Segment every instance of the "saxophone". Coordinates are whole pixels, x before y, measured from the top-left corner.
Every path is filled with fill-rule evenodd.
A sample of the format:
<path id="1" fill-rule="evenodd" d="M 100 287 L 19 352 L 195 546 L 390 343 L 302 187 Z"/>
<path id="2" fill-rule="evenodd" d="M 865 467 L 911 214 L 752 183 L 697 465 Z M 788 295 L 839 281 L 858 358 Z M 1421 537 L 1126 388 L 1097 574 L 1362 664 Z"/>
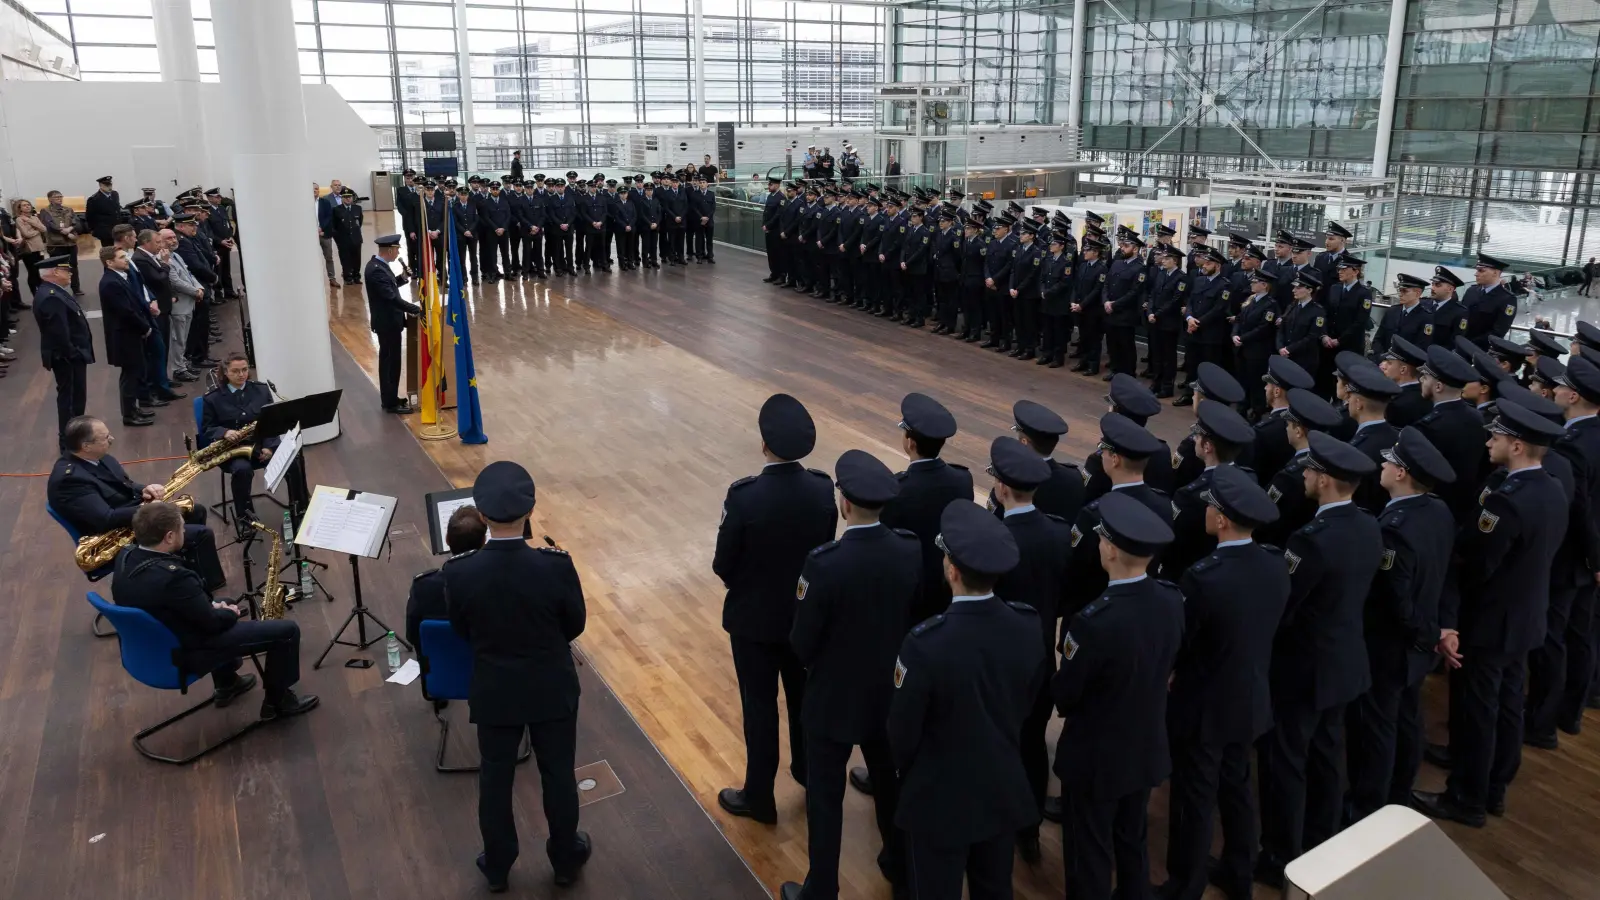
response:
<path id="1" fill-rule="evenodd" d="M 257 423 L 253 422 L 238 430 L 238 438 L 232 441 L 220 440 L 190 454 L 189 459 L 179 466 L 164 487 L 164 497 L 177 505 L 186 513 L 191 512 L 195 504 L 192 496 L 175 494 L 201 474 L 234 459 L 249 459 Z M 87 574 L 113 562 L 118 554 L 134 541 L 132 527 L 121 527 L 98 535 L 86 536 L 80 539 L 74 555 L 78 567 Z"/>
<path id="2" fill-rule="evenodd" d="M 283 619 L 286 609 L 286 588 L 280 583 L 279 572 L 281 561 L 283 542 L 278 531 L 252 519 L 251 526 L 269 536 L 271 541 L 266 571 L 266 580 L 262 589 L 260 616 L 263 620 Z"/>

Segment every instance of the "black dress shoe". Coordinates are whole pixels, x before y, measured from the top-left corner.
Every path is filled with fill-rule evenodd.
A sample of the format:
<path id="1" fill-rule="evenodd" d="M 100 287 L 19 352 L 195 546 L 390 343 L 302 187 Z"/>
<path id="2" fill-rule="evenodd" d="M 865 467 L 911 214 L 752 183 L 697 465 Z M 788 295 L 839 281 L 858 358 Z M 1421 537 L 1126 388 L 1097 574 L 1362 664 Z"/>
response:
<path id="1" fill-rule="evenodd" d="M 1108 371 L 1102 376 L 1102 380 L 1106 382 L 1110 382 L 1116 373 Z"/>
<path id="2" fill-rule="evenodd" d="M 123 416 L 122 423 L 128 427 L 147 427 L 154 423 L 154 416 L 141 416 L 133 417 Z"/>
<path id="3" fill-rule="evenodd" d="M 1581 715 L 1576 719 L 1571 721 L 1558 723 L 1559 730 L 1567 734 L 1576 736 L 1581 733 L 1582 720 Z"/>
<path id="4" fill-rule="evenodd" d="M 224 708 L 237 698 L 254 688 L 257 683 L 257 677 L 252 673 L 248 673 L 238 676 L 232 684 L 225 688 L 216 689 L 213 693 L 213 705 L 218 708 Z"/>
<path id="5" fill-rule="evenodd" d="M 1063 368 L 1065 364 L 1063 360 L 1058 358 L 1048 362 L 1048 368 L 1056 369 Z"/>
<path id="6" fill-rule="evenodd" d="M 1043 818 L 1051 822 L 1060 823 L 1063 818 L 1063 805 L 1061 796 L 1046 796 L 1041 809 Z"/>
<path id="7" fill-rule="evenodd" d="M 1586 705 L 1588 709 L 1600 710 L 1600 694 L 1591 694 L 1586 701 Z"/>
<path id="8" fill-rule="evenodd" d="M 589 833 L 578 830 L 575 834 L 578 849 L 574 857 L 555 870 L 554 881 L 556 885 L 564 887 L 572 885 L 576 881 L 580 870 L 590 859 L 592 852 L 592 845 Z"/>
<path id="9" fill-rule="evenodd" d="M 995 352 L 1009 355 L 1012 349 L 1009 343 L 1004 342 L 997 345 L 992 351 Z"/>
<path id="10" fill-rule="evenodd" d="M 1427 792 L 1413 790 L 1412 795 L 1414 807 L 1419 811 L 1433 818 L 1450 820 L 1474 828 L 1483 828 L 1487 822 L 1484 812 L 1472 810 L 1459 803 L 1447 792 Z"/>
<path id="11" fill-rule="evenodd" d="M 1557 735 L 1553 732 L 1548 734 L 1539 734 L 1525 733 L 1523 739 L 1524 745 L 1547 751 L 1553 751 L 1558 749 L 1559 743 Z"/>
<path id="12" fill-rule="evenodd" d="M 1017 849 L 1024 862 L 1031 864 L 1038 863 L 1042 856 L 1038 833 L 1026 836 L 1020 836 L 1017 840 Z"/>
<path id="13" fill-rule="evenodd" d="M 1048 366 L 1052 361 L 1052 357 L 1048 355 L 1041 355 L 1036 359 L 1035 364 L 1039 366 Z"/>
<path id="14" fill-rule="evenodd" d="M 873 789 L 867 768 L 863 766 L 857 766 L 850 769 L 848 779 L 852 787 L 864 794 L 873 796 Z"/>
<path id="15" fill-rule="evenodd" d="M 1018 357 L 1019 359 L 1025 361 L 1034 360 L 1037 355 L 1036 350 L 1030 348 L 1022 352 Z"/>
<path id="16" fill-rule="evenodd" d="M 1090 376 L 1095 376 L 1100 374 L 1100 365 L 1092 365 L 1085 370 L 1083 374 Z"/>
<path id="17" fill-rule="evenodd" d="M 743 789 L 725 788 L 718 793 L 718 805 L 732 815 L 750 818 L 763 824 L 775 825 L 777 821 L 775 805 L 758 808 L 750 803 Z"/>
<path id="18" fill-rule="evenodd" d="M 161 394 L 160 398 L 167 401 L 173 401 L 186 398 L 188 395 L 184 392 L 173 390 L 168 390 Z"/>
<path id="19" fill-rule="evenodd" d="M 168 406 L 171 402 L 170 400 L 162 397 L 157 397 L 147 400 L 139 400 L 140 406 L 159 408 Z"/>
<path id="20" fill-rule="evenodd" d="M 762 279 L 763 283 L 773 283 L 779 280 L 776 276 L 770 276 L 769 277 Z"/>
<path id="21" fill-rule="evenodd" d="M 486 861 L 486 854 L 481 853 L 476 857 L 475 865 L 487 880 L 487 888 L 490 893 L 505 893 L 508 889 L 508 876 L 503 876 L 497 881 L 488 871 Z"/>
<path id="22" fill-rule="evenodd" d="M 186 383 L 193 382 L 198 380 L 198 374 L 185 370 L 181 370 L 170 375 L 170 380 Z"/>
<path id="23" fill-rule="evenodd" d="M 1486 812 L 1491 815 L 1498 817 L 1504 817 L 1506 809 L 1505 798 L 1503 794 L 1498 797 L 1492 797 L 1486 801 Z"/>
<path id="24" fill-rule="evenodd" d="M 1285 887 L 1284 866 L 1259 858 L 1253 874 L 1253 881 L 1282 891 Z"/>
<path id="25" fill-rule="evenodd" d="M 975 335 L 963 338 L 964 342 L 969 343 L 978 343 L 982 337 Z"/>
<path id="26" fill-rule="evenodd" d="M 1208 860 L 1207 873 L 1207 880 L 1209 884 L 1220 889 L 1228 900 L 1250 900 L 1252 893 L 1250 884 L 1237 885 L 1229 881 L 1218 860 L 1212 858 Z"/>
<path id="27" fill-rule="evenodd" d="M 415 412 L 414 408 L 410 406 L 408 402 L 403 401 L 399 404 L 391 407 L 385 407 L 384 411 L 388 413 L 400 415 L 406 415 Z"/>
<path id="28" fill-rule="evenodd" d="M 997 342 L 991 339 L 991 340 L 986 341 L 980 345 L 982 349 L 992 349 L 999 346 Z"/>
<path id="29" fill-rule="evenodd" d="M 1448 744 L 1439 744 L 1429 742 L 1426 747 L 1424 753 L 1424 760 L 1430 764 L 1448 771 L 1452 766 L 1452 755 Z"/>
<path id="30" fill-rule="evenodd" d="M 1171 405 L 1174 407 L 1186 407 L 1194 405 L 1194 400 L 1192 394 L 1187 394 L 1174 400 Z"/>
<path id="31" fill-rule="evenodd" d="M 282 696 L 264 701 L 260 711 L 260 718 L 264 720 L 272 720 L 300 715 L 310 711 L 318 705 L 319 697 L 310 694 L 298 695 L 291 690 L 285 690 Z"/>
<path id="32" fill-rule="evenodd" d="M 791 881 L 782 883 L 780 887 L 780 900 L 799 900 L 802 896 L 802 885 Z"/>

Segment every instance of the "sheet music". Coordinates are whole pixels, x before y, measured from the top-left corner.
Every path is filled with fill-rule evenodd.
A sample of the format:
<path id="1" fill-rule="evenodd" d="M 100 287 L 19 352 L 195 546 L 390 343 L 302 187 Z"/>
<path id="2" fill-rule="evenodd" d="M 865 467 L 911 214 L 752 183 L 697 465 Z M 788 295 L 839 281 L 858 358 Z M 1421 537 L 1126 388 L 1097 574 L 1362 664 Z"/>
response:
<path id="1" fill-rule="evenodd" d="M 341 553 L 371 557 L 376 556 L 387 534 L 388 525 L 395 503 L 394 498 L 368 493 L 357 493 L 352 497 L 350 491 L 318 485 L 295 542 L 302 545 Z"/>
<path id="2" fill-rule="evenodd" d="M 269 492 L 275 492 L 281 484 L 290 466 L 300 451 L 300 429 L 298 425 L 281 436 L 280 444 L 268 461 L 265 474 L 265 483 Z"/>
<path id="3" fill-rule="evenodd" d="M 474 505 L 473 499 L 468 496 L 452 500 L 442 501 L 437 504 L 438 532 L 442 539 L 448 532 L 448 523 L 454 511 L 460 507 Z"/>

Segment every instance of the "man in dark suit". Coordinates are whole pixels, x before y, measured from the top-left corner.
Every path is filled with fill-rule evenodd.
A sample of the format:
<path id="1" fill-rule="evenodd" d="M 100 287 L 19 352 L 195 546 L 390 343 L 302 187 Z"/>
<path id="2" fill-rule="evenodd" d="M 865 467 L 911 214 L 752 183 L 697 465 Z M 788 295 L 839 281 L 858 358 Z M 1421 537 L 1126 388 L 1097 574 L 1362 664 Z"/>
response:
<path id="1" fill-rule="evenodd" d="M 214 706 L 225 707 L 256 685 L 254 674 L 238 675 L 243 655 L 264 653 L 265 696 L 259 716 L 268 721 L 307 713 L 319 703 L 316 695 L 297 695 L 291 688 L 299 679 L 300 626 L 292 620 L 257 621 L 249 619 L 245 606 L 213 598 L 212 589 L 178 552 L 185 545 L 187 528 L 180 510 L 174 503 L 155 500 L 138 507 L 130 522 L 137 544 L 121 553 L 114 564 L 113 597 L 116 605 L 144 610 L 173 633 L 180 646 L 171 656 L 186 674 L 210 673 L 215 687 Z"/>
<path id="2" fill-rule="evenodd" d="M 784 253 L 786 248 L 780 234 L 780 223 L 786 204 L 784 193 L 781 189 L 782 179 L 777 176 L 769 176 L 767 188 L 768 192 L 764 202 L 762 217 L 762 227 L 769 268 L 769 277 L 762 279 L 766 284 L 784 280 L 786 271 Z"/>
<path id="3" fill-rule="evenodd" d="M 129 525 L 142 503 L 164 499 L 164 486 L 160 484 L 140 485 L 130 479 L 110 452 L 114 440 L 105 423 L 95 417 L 79 416 L 70 420 L 65 430 L 65 450 L 54 465 L 47 483 L 47 504 L 82 536 L 96 535 Z M 182 547 L 193 568 L 201 574 L 206 586 L 214 590 L 225 582 L 212 531 L 204 525 L 205 509 L 197 504 L 189 515 Z"/>
<path id="4" fill-rule="evenodd" d="M 1038 641 L 1037 613 L 1025 604 L 1011 604 L 993 592 L 997 579 L 1014 568 L 1020 556 L 1013 537 L 1001 521 L 968 500 L 953 501 L 940 516 L 940 544 L 944 551 L 943 573 L 954 599 L 948 611 L 916 626 L 904 640 L 895 664 L 894 691 L 888 718 L 889 739 L 902 784 L 896 822 L 905 832 L 914 897 L 960 898 L 964 881 L 973 900 L 1011 897 L 1015 833 L 1038 818 L 1038 807 L 1017 745 L 1021 725 L 1044 682 L 1046 667 Z"/>
<path id="5" fill-rule="evenodd" d="M 100 260 L 105 269 L 98 287 L 102 305 L 107 362 L 119 369 L 118 387 L 122 420 L 124 426 L 148 426 L 155 420 L 155 414 L 139 408 L 138 397 L 144 376 L 145 356 L 145 342 L 154 335 L 155 317 L 149 309 L 149 304 L 131 282 L 127 273 L 131 265 L 127 254 L 112 245 L 100 249 Z"/>
<path id="6" fill-rule="evenodd" d="M 165 341 L 172 333 L 171 313 L 174 297 L 171 268 L 162 249 L 163 243 L 158 232 L 151 230 L 141 230 L 136 237 L 136 248 L 131 255 L 133 266 L 143 286 L 157 305 L 157 334 Z M 158 362 L 164 373 L 168 360 L 163 359 Z"/>
<path id="7" fill-rule="evenodd" d="M 405 633 L 406 641 L 417 650 L 419 657 L 427 655 L 421 643 L 420 626 L 423 621 L 432 619 L 445 620 L 449 619 L 448 592 L 441 568 L 415 575 L 407 598 Z M 486 540 L 487 526 L 475 507 L 469 504 L 455 508 L 446 525 L 445 541 L 452 559 L 482 548 Z"/>
<path id="8" fill-rule="evenodd" d="M 507 890 L 509 870 L 519 854 L 512 793 L 518 749 L 526 735 L 537 760 L 548 836 L 545 845 L 557 886 L 572 885 L 592 852 L 588 834 L 578 830 L 579 806 L 574 766 L 580 687 L 570 643 L 585 630 L 586 609 L 580 580 L 567 552 L 552 547 L 530 548 L 522 537 L 535 501 L 535 483 L 527 471 L 515 463 L 498 460 L 480 472 L 473 485 L 473 503 L 487 524 L 489 536 L 482 550 L 468 552 L 447 562 L 442 569 L 447 588 L 451 626 L 472 647 L 473 665 L 469 702 L 470 718 L 477 728 L 481 759 L 478 814 L 484 849 L 475 861 L 493 893 Z"/>
<path id="9" fill-rule="evenodd" d="M 375 242 L 379 249 L 367 264 L 365 271 L 370 327 L 379 339 L 379 388 L 382 407 L 386 412 L 404 414 L 413 412 L 407 400 L 399 397 L 399 380 L 403 352 L 402 339 L 406 317 L 423 315 L 422 307 L 399 296 L 399 287 L 408 282 L 410 273 L 406 271 L 396 278 L 390 265 L 399 257 L 400 234 L 379 236 Z"/>
<path id="10" fill-rule="evenodd" d="M 899 787 L 886 731 L 896 653 L 905 634 L 906 615 L 916 597 L 922 569 L 918 536 L 907 530 L 890 528 L 880 522 L 880 511 L 899 493 L 900 483 L 882 462 L 866 452 L 852 449 L 841 456 L 836 466 L 840 510 L 846 525 L 841 537 L 809 551 L 796 589 L 797 603 L 789 642 L 808 673 L 802 716 L 806 737 L 809 870 L 803 886 L 789 881 L 781 887 L 784 900 L 836 900 L 839 894 L 838 874 L 846 768 L 853 748 L 860 745 L 874 791 L 876 819 L 883 844 L 878 866 L 900 895 L 906 890 L 904 850 L 894 821 Z"/>
<path id="11" fill-rule="evenodd" d="M 265 383 L 249 380 L 250 363 L 244 353 L 235 351 L 226 355 L 221 365 L 222 382 L 203 396 L 200 438 L 207 444 L 220 440 L 237 441 L 241 430 L 257 419 L 265 406 L 273 402 L 272 390 Z M 241 536 L 247 533 L 248 524 L 255 516 L 252 504 L 253 470 L 264 467 L 281 442 L 279 436 L 256 435 L 255 451 L 249 458 L 228 460 L 222 470 L 229 475 L 237 529 Z"/>
<path id="12" fill-rule="evenodd" d="M 1164 900 L 1198 900 L 1205 891 L 1214 812 L 1219 812 L 1225 838 L 1215 879 L 1227 898 L 1249 897 L 1257 847 L 1256 804 L 1249 771 L 1252 744 L 1272 726 L 1269 667 L 1277 625 L 1287 601 L 1290 585 L 1286 563 L 1276 549 L 1253 541 L 1254 529 L 1277 518 L 1277 509 L 1254 479 L 1238 467 L 1219 467 L 1206 495 L 1206 530 L 1217 538 L 1217 549 L 1184 572 L 1178 585 L 1185 600 L 1183 642 L 1174 665 L 1167 721 L 1173 766 L 1167 859 L 1169 879 L 1160 892 Z"/>
<path id="13" fill-rule="evenodd" d="M 692 254 L 698 259 L 708 264 L 714 264 L 716 197 L 714 187 L 707 183 L 706 177 L 701 177 L 697 180 L 692 206 L 688 211 L 695 225 L 695 243 Z"/>
<path id="14" fill-rule="evenodd" d="M 1148 896 L 1149 876 L 1146 815 L 1151 789 L 1160 785 L 1172 771 L 1166 729 L 1168 680 L 1184 634 L 1184 601 L 1175 585 L 1148 576 L 1151 559 L 1174 535 L 1165 519 L 1131 497 L 1113 492 L 1097 501 L 1101 520 L 1098 526 L 1100 561 L 1109 578 L 1105 592 L 1075 615 L 1061 637 L 1061 665 L 1052 682 L 1053 699 L 1064 720 L 1054 766 L 1062 784 L 1063 839 L 1068 897 L 1111 898 L 1113 868 L 1123 896 Z"/>
<path id="15" fill-rule="evenodd" d="M 58 417 L 58 443 L 66 450 L 65 434 L 69 420 L 84 413 L 86 401 L 86 366 L 95 361 L 92 339 L 86 315 L 75 299 L 70 288 L 74 275 L 75 250 L 71 255 L 59 255 L 40 260 L 39 269 L 42 282 L 34 297 L 33 311 L 40 335 L 40 358 L 43 365 L 52 372 L 56 386 L 56 402 Z"/>
<path id="16" fill-rule="evenodd" d="M 422 197 L 415 182 L 415 170 L 407 167 L 403 173 L 403 185 L 395 192 L 395 208 L 400 216 L 410 268 L 421 271 L 421 241 L 425 238 L 422 227 Z"/>
<path id="17" fill-rule="evenodd" d="M 1550 445 L 1563 433 L 1561 427 L 1515 403 L 1500 403 L 1497 416 L 1489 425 L 1489 462 L 1507 469 L 1499 486 L 1478 495 L 1475 519 L 1462 526 L 1455 550 L 1461 562 L 1458 594 L 1446 593 L 1440 609 L 1440 650 L 1453 669 L 1450 680 L 1451 772 L 1443 792 L 1412 792 L 1418 810 L 1481 829 L 1487 811 L 1503 814 L 1507 787 L 1520 765 L 1523 730 L 1524 677 L 1527 654 L 1542 643 L 1547 625 L 1551 564 L 1566 528 L 1569 502 L 1559 482 L 1541 464 Z"/>
<path id="18" fill-rule="evenodd" d="M 1102 378 L 1108 382 L 1118 372 L 1133 375 L 1137 372 L 1137 353 L 1135 345 L 1135 329 L 1141 318 L 1141 311 L 1148 288 L 1147 281 L 1148 270 L 1141 252 L 1144 242 L 1135 232 L 1127 231 L 1118 236 L 1118 254 L 1107 270 L 1102 302 L 1109 371 Z"/>
<path id="19" fill-rule="evenodd" d="M 1359 482 L 1377 467 L 1364 453 L 1323 432 L 1310 433 L 1304 492 L 1319 505 L 1312 521 L 1289 536 L 1283 558 L 1288 564 L 1291 589 L 1275 640 L 1270 679 L 1275 727 L 1266 740 L 1263 767 L 1262 852 L 1256 867 L 1255 880 L 1282 889 L 1284 865 L 1333 836 L 1342 824 L 1340 761 L 1344 754 L 1345 707 L 1364 693 L 1371 681 L 1363 630 L 1363 607 L 1384 553 L 1381 532 L 1374 518 L 1354 505 L 1352 497 Z"/>
<path id="20" fill-rule="evenodd" d="M 760 475 L 743 478 L 731 484 L 724 502 L 712 568 L 727 588 L 722 625 L 729 634 L 735 671 L 739 683 L 747 757 L 744 788 L 724 788 L 718 795 L 719 805 L 729 813 L 772 825 L 777 820 L 774 785 L 779 762 L 777 692 L 781 680 L 788 709 L 792 776 L 804 786 L 807 768 L 802 714 L 806 671 L 789 642 L 800 575 L 810 550 L 832 539 L 837 519 L 831 480 L 826 473 L 807 469 L 798 462 L 815 447 L 815 424 L 803 404 L 788 394 L 775 394 L 763 404 L 758 421 L 766 464 Z"/>
<path id="21" fill-rule="evenodd" d="M 193 212 L 185 211 L 174 216 L 174 225 L 179 237 L 178 251 L 192 275 L 204 290 L 204 296 L 195 301 L 185 354 L 196 369 L 216 365 L 217 361 L 209 356 L 210 311 L 212 298 L 216 297 L 218 280 L 214 269 L 215 255 L 208 240 L 201 237 L 198 220 Z"/>
<path id="22" fill-rule="evenodd" d="M 113 244 L 112 228 L 121 221 L 122 209 L 119 194 L 112 188 L 113 176 L 105 176 L 97 179 L 97 191 L 86 199 L 84 216 L 90 233 L 100 241 L 102 248 Z"/>
<path id="23" fill-rule="evenodd" d="M 464 275 L 470 268 L 470 278 L 473 283 L 479 283 L 479 254 L 474 251 L 479 237 L 478 207 L 469 188 L 465 186 L 457 188 L 455 201 L 451 204 L 449 215 L 456 234 L 456 251 L 460 258 L 460 270 Z"/>

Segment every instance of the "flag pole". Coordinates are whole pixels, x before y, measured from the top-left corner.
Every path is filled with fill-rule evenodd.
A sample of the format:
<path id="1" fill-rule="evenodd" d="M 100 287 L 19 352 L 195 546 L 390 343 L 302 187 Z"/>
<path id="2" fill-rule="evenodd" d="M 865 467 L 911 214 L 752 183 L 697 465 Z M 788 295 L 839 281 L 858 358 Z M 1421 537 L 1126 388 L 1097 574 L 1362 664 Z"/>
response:
<path id="1" fill-rule="evenodd" d="M 457 429 L 440 420 L 442 359 L 444 351 L 441 340 L 442 330 L 441 298 L 437 280 L 437 262 L 433 257 L 433 242 L 428 237 L 427 202 L 419 202 L 422 220 L 420 238 L 424 241 L 422 259 L 424 271 L 421 280 L 423 286 L 424 312 L 423 328 L 425 347 L 420 356 L 426 359 L 421 390 L 423 424 L 418 431 L 419 439 L 427 441 L 446 440 L 457 436 Z M 449 200 L 444 203 L 445 215 L 443 227 L 449 228 Z"/>

